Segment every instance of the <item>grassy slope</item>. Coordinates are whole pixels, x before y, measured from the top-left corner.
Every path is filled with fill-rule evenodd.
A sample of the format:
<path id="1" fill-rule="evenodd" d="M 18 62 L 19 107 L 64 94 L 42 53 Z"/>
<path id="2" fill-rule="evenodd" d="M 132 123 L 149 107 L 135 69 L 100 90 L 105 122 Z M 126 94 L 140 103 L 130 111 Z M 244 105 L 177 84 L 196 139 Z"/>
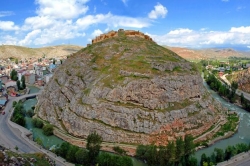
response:
<path id="1" fill-rule="evenodd" d="M 151 63 L 156 62 L 160 64 L 165 64 L 166 62 L 170 62 L 189 63 L 175 53 L 170 50 L 156 44 L 156 43 L 139 38 L 138 37 L 134 38 L 122 36 L 113 38 L 104 40 L 104 41 L 97 43 L 83 49 L 75 54 L 77 55 L 82 53 L 87 54 L 91 54 L 92 58 L 89 64 L 97 67 L 93 68 L 101 75 L 107 75 L 102 81 L 106 86 L 110 86 L 115 83 L 122 83 L 126 77 L 120 75 L 120 71 L 123 70 L 128 72 L 135 73 L 133 72 L 149 75 L 164 75 L 172 73 L 168 71 L 163 72 L 156 69 L 152 68 Z M 174 71 L 174 74 L 178 73 L 183 73 L 187 74 L 193 71 L 183 71 L 180 67 Z M 138 76 L 141 78 L 147 79 L 147 76 Z M 134 74 L 129 77 L 132 79 L 136 77 Z"/>

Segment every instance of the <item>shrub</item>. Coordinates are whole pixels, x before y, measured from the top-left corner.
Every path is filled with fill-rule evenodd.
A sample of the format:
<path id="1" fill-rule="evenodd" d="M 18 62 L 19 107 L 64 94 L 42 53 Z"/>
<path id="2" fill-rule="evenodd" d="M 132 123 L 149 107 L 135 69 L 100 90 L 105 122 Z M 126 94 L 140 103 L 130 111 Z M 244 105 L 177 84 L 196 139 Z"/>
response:
<path id="1" fill-rule="evenodd" d="M 27 116 L 32 117 L 34 115 L 34 111 L 32 110 L 28 110 L 26 113 Z"/>
<path id="2" fill-rule="evenodd" d="M 42 130 L 43 128 L 43 134 L 47 136 L 53 135 L 53 125 L 49 124 L 48 123 L 47 125 L 43 126 Z"/>
<path id="3" fill-rule="evenodd" d="M 43 122 L 37 118 L 33 118 L 35 119 L 32 119 L 32 124 L 33 122 L 34 127 L 38 128 L 42 128 L 43 126 Z"/>
<path id="4" fill-rule="evenodd" d="M 118 146 L 114 146 L 116 147 L 113 147 L 113 150 L 119 154 L 122 155 L 126 155 L 126 151 Z"/>

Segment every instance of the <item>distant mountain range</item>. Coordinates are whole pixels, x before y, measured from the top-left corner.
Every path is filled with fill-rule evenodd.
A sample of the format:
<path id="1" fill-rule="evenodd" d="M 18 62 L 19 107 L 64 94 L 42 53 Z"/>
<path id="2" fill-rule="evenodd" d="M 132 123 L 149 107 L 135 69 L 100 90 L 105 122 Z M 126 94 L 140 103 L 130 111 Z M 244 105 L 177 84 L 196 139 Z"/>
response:
<path id="1" fill-rule="evenodd" d="M 8 45 L 4 45 L 0 46 L 0 58 L 4 59 L 10 57 L 22 59 L 21 58 L 37 57 L 41 57 L 44 55 L 49 58 L 58 57 L 62 57 L 67 56 L 78 51 L 83 48 L 82 46 L 70 45 L 62 45 L 45 47 L 37 48 L 31 48 L 18 46 Z M 219 59 L 224 60 L 228 58 L 233 56 L 238 57 L 250 57 L 250 51 L 242 51 L 241 49 L 223 48 L 215 48 L 195 49 L 179 47 L 175 47 L 163 46 L 173 51 L 179 55 L 180 56 L 188 60 L 193 61 L 198 61 L 204 59 Z"/>
<path id="2" fill-rule="evenodd" d="M 229 58 L 230 57 L 249 57 L 250 59 L 250 52 L 244 51 L 237 51 L 231 48 L 221 48 L 223 49 L 218 48 L 214 48 L 198 49 L 183 48 L 177 47 L 171 47 L 165 46 L 169 49 L 173 51 L 179 55 L 180 56 L 188 60 L 194 61 L 198 61 L 204 59 L 215 59 L 224 60 Z"/>

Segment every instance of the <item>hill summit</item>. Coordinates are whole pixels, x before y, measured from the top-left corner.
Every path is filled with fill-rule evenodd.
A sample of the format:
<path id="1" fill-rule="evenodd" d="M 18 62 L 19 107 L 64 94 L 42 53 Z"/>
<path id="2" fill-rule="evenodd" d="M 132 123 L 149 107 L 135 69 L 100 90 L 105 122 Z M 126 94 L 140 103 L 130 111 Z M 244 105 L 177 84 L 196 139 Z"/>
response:
<path id="1" fill-rule="evenodd" d="M 187 134 L 191 134 L 197 136 L 209 129 L 213 124 L 217 122 L 223 109 L 220 104 L 212 100 L 211 96 L 205 90 L 202 79 L 195 66 L 182 58 L 175 53 L 163 47 L 158 45 L 150 38 L 138 31 L 130 31 L 120 30 L 117 32 L 113 31 L 107 34 L 114 34 L 113 36 L 105 34 L 100 36 L 93 40 L 93 44 L 90 44 L 67 59 L 64 64 L 57 68 L 54 75 L 50 81 L 45 87 L 41 95 L 38 96 L 38 104 L 36 108 L 39 117 L 74 136 L 82 138 L 86 138 L 91 132 L 95 131 L 102 136 L 104 141 L 109 142 L 120 142 L 134 144 L 149 144 L 166 145 L 169 140 L 174 140 L 178 137 Z"/>

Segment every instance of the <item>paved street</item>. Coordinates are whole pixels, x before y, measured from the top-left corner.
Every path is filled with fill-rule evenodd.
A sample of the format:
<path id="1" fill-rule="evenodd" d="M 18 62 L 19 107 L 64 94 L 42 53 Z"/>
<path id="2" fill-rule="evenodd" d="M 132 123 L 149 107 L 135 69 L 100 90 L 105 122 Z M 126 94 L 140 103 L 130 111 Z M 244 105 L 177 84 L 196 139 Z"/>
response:
<path id="1" fill-rule="evenodd" d="M 246 99 L 250 101 L 250 94 L 245 92 L 238 89 L 236 90 L 236 94 L 240 96 L 241 94 L 242 92 L 243 94 Z M 226 75 L 221 76 L 221 80 L 222 78 L 224 82 L 225 81 L 228 85 L 231 85 L 229 81 L 228 81 L 226 77 L 228 74 L 224 74 Z"/>
<path id="2" fill-rule="evenodd" d="M 30 153 L 39 151 L 37 149 L 33 147 L 28 143 L 24 140 L 21 137 L 21 132 L 17 129 L 12 128 L 8 122 L 8 118 L 10 115 L 10 110 L 12 110 L 12 105 L 13 101 L 17 101 L 19 99 L 25 98 L 29 96 L 33 96 L 36 94 L 32 94 L 30 95 L 25 95 L 15 98 L 10 97 L 10 99 L 7 104 L 4 110 L 5 111 L 5 115 L 0 115 L 0 144 L 4 146 L 13 150 L 15 150 L 14 149 L 16 145 L 19 149 L 19 151 L 27 153 L 28 152 Z"/>
<path id="3" fill-rule="evenodd" d="M 11 149 L 12 151 L 16 151 L 15 149 L 16 145 L 18 148 L 18 152 L 25 153 L 29 153 L 40 152 L 45 153 L 54 160 L 56 161 L 56 165 L 60 166 L 63 165 L 73 165 L 69 163 L 68 163 L 63 159 L 61 157 L 57 157 L 54 153 L 52 153 L 49 151 L 39 147 L 36 143 L 30 140 L 26 137 L 26 134 L 30 133 L 28 130 L 10 121 L 10 119 L 9 119 L 11 115 L 13 101 L 17 101 L 21 99 L 39 94 L 40 93 L 36 93 L 32 94 L 29 94 L 18 97 L 9 97 L 9 100 L 4 110 L 5 111 L 5 115 L 0 114 L 0 144 L 5 147 Z"/>

